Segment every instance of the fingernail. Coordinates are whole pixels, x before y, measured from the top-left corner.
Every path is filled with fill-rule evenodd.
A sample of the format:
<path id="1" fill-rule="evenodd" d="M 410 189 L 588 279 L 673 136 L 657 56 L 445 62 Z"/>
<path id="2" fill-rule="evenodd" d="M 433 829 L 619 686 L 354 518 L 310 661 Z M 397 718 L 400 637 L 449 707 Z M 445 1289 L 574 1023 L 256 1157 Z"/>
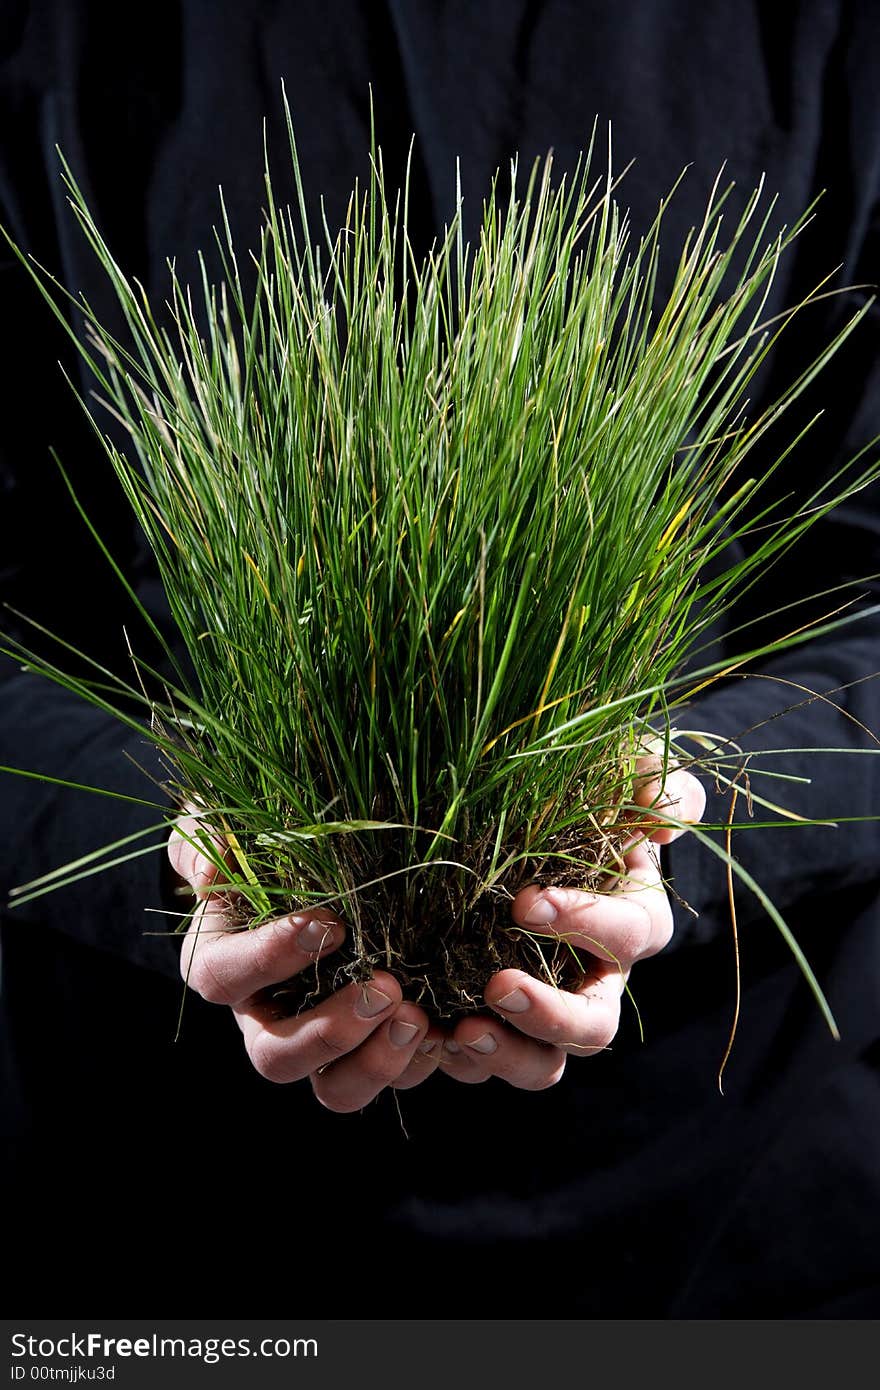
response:
<path id="1" fill-rule="evenodd" d="M 468 1048 L 481 1054 L 487 1055 L 493 1053 L 497 1050 L 498 1045 L 497 1041 L 493 1035 L 487 1033 L 467 1044 Z"/>
<path id="2" fill-rule="evenodd" d="M 461 1048 L 457 1043 L 450 1039 L 445 1041 L 443 1050 L 451 1055 L 459 1054 L 461 1052 Z"/>
<path id="3" fill-rule="evenodd" d="M 519 1013 L 525 1012 L 530 1006 L 530 1000 L 527 994 L 521 989 L 517 988 L 497 1001 L 496 1007 L 508 1012 Z"/>
<path id="4" fill-rule="evenodd" d="M 398 1020 L 393 1020 L 389 1029 L 389 1038 L 393 1046 L 403 1048 L 410 1044 L 419 1031 L 416 1025 Z"/>
<path id="5" fill-rule="evenodd" d="M 334 925 L 316 920 L 310 920 L 300 931 L 297 938 L 297 944 L 301 950 L 311 953 L 318 951 L 331 943 L 334 933 Z"/>
<path id="6" fill-rule="evenodd" d="M 545 925 L 554 922 L 558 915 L 557 909 L 550 900 L 544 897 L 539 897 L 524 916 L 523 921 L 530 925 Z"/>
<path id="7" fill-rule="evenodd" d="M 441 1044 L 436 1040 L 423 1042 L 418 1049 L 418 1052 L 428 1057 L 433 1057 L 437 1052 Z"/>
<path id="8" fill-rule="evenodd" d="M 393 999 L 374 987 L 367 985 L 359 992 L 354 1011 L 359 1018 L 371 1018 L 376 1016 L 391 1005 Z"/>

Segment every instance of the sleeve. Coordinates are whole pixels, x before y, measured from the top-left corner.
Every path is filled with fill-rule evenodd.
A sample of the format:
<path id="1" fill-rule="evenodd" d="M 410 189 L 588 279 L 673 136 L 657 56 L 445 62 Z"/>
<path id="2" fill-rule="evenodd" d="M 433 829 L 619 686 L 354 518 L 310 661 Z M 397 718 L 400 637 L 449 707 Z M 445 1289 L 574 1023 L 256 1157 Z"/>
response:
<path id="1" fill-rule="evenodd" d="M 152 969 L 174 974 L 179 947 L 173 935 L 181 905 L 172 895 L 162 832 L 131 840 L 129 850 L 153 843 L 155 851 L 18 907 L 10 907 L 9 890 L 160 822 L 162 768 L 147 740 L 62 688 L 23 669 L 23 661 L 0 654 L 0 768 L 15 768 L 118 792 L 132 800 L 112 799 L 0 771 L 0 916 L 9 931 L 27 931 L 36 921 L 67 932 L 83 943 Z M 157 587 L 144 569 L 131 520 L 123 514 L 115 483 L 96 467 L 94 441 L 58 363 L 75 373 L 75 356 L 4 241 L 0 253 L 0 290 L 11 351 L 4 356 L 0 442 L 0 634 L 37 648 L 63 665 L 70 655 L 49 644 L 23 614 L 119 671 L 131 670 L 120 639 L 127 616 L 123 592 L 71 502 L 49 448 L 57 447 L 90 516 L 140 587 L 148 607 L 156 601 Z M 54 151 L 25 92 L 8 81 L 3 89 L 2 127 L 17 130 L 16 141 L 5 141 L 0 160 L 0 220 L 18 244 L 28 246 L 47 265 L 58 265 L 59 253 L 42 181 Z"/>
<path id="2" fill-rule="evenodd" d="M 150 743 L 72 694 L 5 661 L 0 689 L 0 763 L 133 797 L 130 802 L 6 773 L 0 786 L 0 915 L 10 930 L 28 931 L 29 926 L 47 922 L 86 944 L 144 967 L 176 975 L 178 949 L 173 930 L 182 906 L 172 895 L 160 810 L 139 804 L 141 800 L 164 800 L 156 783 L 162 774 Z M 9 890 L 129 836 L 136 837 L 118 851 L 120 856 L 143 847 L 149 851 L 113 868 L 105 869 L 19 907 L 10 906 Z"/>
<path id="3" fill-rule="evenodd" d="M 742 617 L 756 621 L 746 633 L 726 638 L 726 655 L 796 627 L 809 616 L 818 619 L 847 603 L 857 619 L 764 662 L 744 665 L 735 676 L 710 688 L 677 720 L 678 727 L 702 730 L 738 744 L 748 756 L 736 804 L 731 848 L 736 859 L 785 916 L 817 919 L 816 903 L 824 903 L 826 922 L 838 922 L 833 901 L 846 890 L 877 887 L 880 875 L 880 613 L 873 611 L 880 598 L 880 485 L 871 484 L 813 526 L 777 568 L 772 568 L 749 596 Z M 788 491 L 788 506 L 797 507 L 821 479 L 860 454 L 859 469 L 880 456 L 880 306 L 875 303 L 820 380 L 808 408 L 825 403 L 825 413 L 777 484 Z M 727 875 L 721 859 L 689 835 L 669 849 L 667 864 L 675 889 L 694 912 L 678 909 L 678 943 L 707 940 L 729 926 Z M 875 203 L 849 279 L 867 286 L 837 297 L 822 325 L 825 340 L 867 296 L 880 264 L 880 207 Z M 728 822 L 733 804 L 732 793 L 707 778 L 707 824 Z M 748 787 L 795 816 L 840 821 L 836 826 L 807 826 L 748 800 Z M 745 922 L 764 912 L 758 899 L 741 884 L 736 889 L 737 913 Z M 826 590 L 806 607 L 785 608 L 770 624 L 758 617 Z M 773 827 L 750 829 L 748 825 L 771 820 Z"/>

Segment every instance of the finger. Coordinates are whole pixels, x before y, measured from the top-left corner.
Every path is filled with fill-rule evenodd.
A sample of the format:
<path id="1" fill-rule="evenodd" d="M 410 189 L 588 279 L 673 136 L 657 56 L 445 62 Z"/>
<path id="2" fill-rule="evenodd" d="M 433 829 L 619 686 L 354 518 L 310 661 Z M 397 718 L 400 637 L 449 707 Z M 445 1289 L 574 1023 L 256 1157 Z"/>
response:
<path id="1" fill-rule="evenodd" d="M 190 814 L 179 817 L 171 833 L 168 844 L 168 855 L 174 871 L 197 892 L 202 891 L 219 881 L 224 881 L 221 863 L 233 868 L 234 862 L 232 853 L 224 838 L 213 832 L 201 817 Z"/>
<path id="2" fill-rule="evenodd" d="M 627 976 L 598 962 L 583 986 L 578 992 L 563 991 L 516 970 L 503 970 L 492 977 L 484 993 L 485 1002 L 514 1028 L 528 1037 L 547 1044 L 566 1053 L 593 1055 L 609 1047 L 619 1027 L 621 999 Z"/>
<path id="3" fill-rule="evenodd" d="M 336 1113 L 349 1113 L 363 1108 L 383 1090 L 396 1084 L 415 1063 L 419 1047 L 427 1034 L 429 1023 L 427 1015 L 416 1005 L 405 1002 L 355 1050 L 339 1060 L 320 1067 L 311 1077 L 313 1092 L 322 1105 Z"/>
<path id="4" fill-rule="evenodd" d="M 253 1000 L 234 1008 L 251 1062 L 260 1075 L 278 1084 L 285 1084 L 305 1078 L 321 1068 L 337 1062 L 360 1046 L 391 1014 L 401 1002 L 401 989 L 393 976 L 378 972 L 369 982 L 348 985 L 314 1008 L 293 1017 L 277 1019 L 263 1001 Z"/>
<path id="5" fill-rule="evenodd" d="M 405 1069 L 392 1084 L 394 1089 L 407 1090 L 419 1085 L 435 1072 L 440 1064 L 445 1034 L 435 1025 L 431 1025 L 416 1049 L 411 1060 Z"/>
<path id="6" fill-rule="evenodd" d="M 670 844 L 686 833 L 686 826 L 699 823 L 705 810 L 706 793 L 702 783 L 691 774 L 670 764 L 664 779 L 661 769 L 646 767 L 647 759 L 639 759 L 637 766 L 643 769 L 637 781 L 633 801 L 645 810 L 647 821 L 658 821 L 658 828 L 651 833 L 651 839 L 657 844 Z M 686 824 L 672 825 L 666 824 L 670 819 Z"/>
<path id="7" fill-rule="evenodd" d="M 544 889 L 532 884 L 517 895 L 512 906 L 514 922 L 529 931 L 555 936 L 626 971 L 636 960 L 655 953 L 668 943 L 673 928 L 672 915 L 658 865 L 650 846 L 643 843 L 624 858 L 624 875 L 613 881 L 613 892 L 593 893 L 553 886 Z"/>
<path id="8" fill-rule="evenodd" d="M 235 920 L 221 896 L 207 900 L 196 916 L 185 937 L 181 957 L 181 970 L 188 985 L 209 1002 L 237 1006 L 261 991 L 281 983 L 338 948 L 344 939 L 345 929 L 338 919 L 323 910 L 293 914 L 267 922 L 253 929 L 234 930 Z"/>
<path id="9" fill-rule="evenodd" d="M 494 1076 L 519 1089 L 534 1091 L 543 1090 L 556 1083 L 565 1071 L 566 1053 L 555 1046 L 535 1041 L 485 1015 L 476 1015 L 463 1020 L 456 1028 L 453 1038 L 446 1041 L 441 1062 L 444 1071 L 453 1078 L 466 1084 L 479 1084 Z"/>
<path id="10" fill-rule="evenodd" d="M 678 760 L 673 754 L 670 745 L 661 737 L 643 739 L 640 751 L 635 760 L 635 772 L 636 780 L 667 774 L 679 766 Z"/>

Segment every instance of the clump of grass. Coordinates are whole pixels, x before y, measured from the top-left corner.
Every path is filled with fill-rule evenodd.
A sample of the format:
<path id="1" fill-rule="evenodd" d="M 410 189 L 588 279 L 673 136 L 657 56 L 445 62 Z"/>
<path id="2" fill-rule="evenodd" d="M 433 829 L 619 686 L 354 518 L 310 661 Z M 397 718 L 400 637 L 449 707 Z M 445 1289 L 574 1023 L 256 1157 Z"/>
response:
<path id="1" fill-rule="evenodd" d="M 297 210 L 279 206 L 266 173 L 268 212 L 245 276 L 223 211 L 218 241 L 224 276 L 191 290 L 169 266 L 169 303 L 159 312 L 115 261 L 68 169 L 71 205 L 114 289 L 128 329 L 122 343 L 78 300 L 98 396 L 128 431 L 123 452 L 94 416 L 94 428 L 154 552 L 192 676 L 165 645 L 172 681 L 133 656 L 139 679 L 73 677 L 43 660 L 39 668 L 137 727 L 147 712 L 150 737 L 165 756 L 172 803 L 197 805 L 229 851 L 227 874 L 245 926 L 307 902 L 333 905 L 352 927 L 342 963 L 307 985 L 314 994 L 383 965 L 441 1016 L 478 1006 L 490 972 L 512 963 L 576 985 L 582 963 L 564 943 L 553 951 L 511 928 L 509 900 L 528 881 L 588 886 L 618 869 L 623 834 L 632 834 L 634 761 L 648 736 L 674 752 L 670 720 L 684 659 L 706 629 L 800 534 L 868 476 L 849 469 L 791 510 L 766 500 L 747 466 L 749 453 L 813 379 L 857 320 L 759 417 L 745 413 L 747 386 L 788 321 L 760 332 L 763 307 L 779 260 L 799 228 L 768 237 L 772 202 L 756 189 L 727 240 L 721 238 L 721 183 L 682 250 L 668 299 L 654 294 L 665 203 L 648 235 L 634 245 L 610 174 L 595 179 L 588 153 L 572 176 L 555 180 L 550 157 L 488 192 L 478 241 L 466 246 L 460 210 L 428 256 L 416 257 L 407 232 L 407 194 L 389 195 L 378 152 L 367 188 L 354 188 L 343 228 L 309 229 L 291 132 Z M 37 268 L 33 275 L 66 325 L 58 284 Z M 738 538 L 746 554 L 719 570 L 718 557 Z"/>

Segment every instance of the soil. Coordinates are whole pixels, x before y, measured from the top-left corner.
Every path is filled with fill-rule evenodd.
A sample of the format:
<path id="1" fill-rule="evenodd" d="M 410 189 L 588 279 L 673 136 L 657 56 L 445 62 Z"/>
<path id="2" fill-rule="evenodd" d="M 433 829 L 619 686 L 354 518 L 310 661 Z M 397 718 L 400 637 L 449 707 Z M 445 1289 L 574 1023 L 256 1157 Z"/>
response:
<path id="1" fill-rule="evenodd" d="M 456 872 L 437 868 L 419 872 L 417 885 L 405 890 L 399 877 L 367 896 L 360 894 L 355 924 L 343 906 L 330 904 L 350 926 L 344 944 L 337 951 L 273 990 L 269 996 L 281 1017 L 293 1015 L 318 1003 L 353 980 L 367 981 L 376 969 L 388 970 L 400 981 L 404 997 L 423 1006 L 435 1017 L 449 1021 L 484 1008 L 483 990 L 491 975 L 504 968 L 518 968 L 569 991 L 580 988 L 593 958 L 568 943 L 516 927 L 509 908 L 514 895 L 529 883 L 596 890 L 604 874 L 595 870 L 560 873 L 558 862 L 550 867 L 526 861 L 517 876 L 469 900 Z M 589 848 L 579 844 L 579 858 L 591 863 Z"/>

